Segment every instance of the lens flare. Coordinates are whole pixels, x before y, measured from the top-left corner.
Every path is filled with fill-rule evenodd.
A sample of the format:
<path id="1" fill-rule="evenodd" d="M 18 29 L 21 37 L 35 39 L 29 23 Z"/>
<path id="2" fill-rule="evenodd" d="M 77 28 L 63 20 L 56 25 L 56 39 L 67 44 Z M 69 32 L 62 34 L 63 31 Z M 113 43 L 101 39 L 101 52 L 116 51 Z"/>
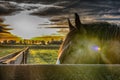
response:
<path id="1" fill-rule="evenodd" d="M 100 51 L 101 50 L 99 46 L 92 46 L 92 50 L 96 51 Z"/>

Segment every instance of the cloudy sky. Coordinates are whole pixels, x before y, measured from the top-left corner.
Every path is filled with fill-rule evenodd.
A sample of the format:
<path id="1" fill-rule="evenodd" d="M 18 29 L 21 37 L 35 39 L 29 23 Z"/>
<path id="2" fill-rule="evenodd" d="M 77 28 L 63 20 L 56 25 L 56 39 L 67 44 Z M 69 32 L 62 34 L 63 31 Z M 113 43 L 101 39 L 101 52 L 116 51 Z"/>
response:
<path id="1" fill-rule="evenodd" d="M 71 18 L 70 19 L 74 24 L 74 13 L 78 13 L 80 16 L 81 22 L 84 23 L 90 22 L 94 22 L 99 21 L 97 22 L 103 21 L 107 21 L 107 22 L 120 24 L 120 0 L 38 0 L 34 0 L 35 4 L 33 1 L 33 0 L 31 0 L 32 2 L 32 3 L 29 3 L 23 4 L 23 2 L 16 5 L 22 7 L 23 10 L 21 12 L 11 16 L 12 15 L 4 17 L 6 19 L 5 23 L 12 25 L 9 27 L 14 28 L 11 32 L 12 33 L 24 38 L 29 38 L 41 35 L 52 34 L 57 34 L 57 32 L 66 32 L 66 27 L 68 27 L 67 20 L 67 18 Z M 40 27 L 51 27 L 52 29 L 43 29 Z M 53 30 L 53 28 L 54 28 L 56 29 Z M 14 1 L 13 0 L 9 0 L 12 1 Z M 64 30 L 63 27 L 65 27 Z M 24 1 L 26 0 L 22 0 Z M 16 1 L 18 0 L 15 0 Z"/>
<path id="2" fill-rule="evenodd" d="M 105 21 L 114 22 L 114 21 L 119 23 L 120 17 L 120 0 L 63 0 L 59 1 L 59 0 L 57 1 L 55 0 L 56 2 L 50 4 L 53 4 L 57 6 L 60 6 L 58 7 L 50 7 L 43 10 L 40 10 L 38 11 L 39 15 L 45 15 L 45 16 L 49 15 L 53 16 L 58 15 L 56 16 L 60 15 L 64 15 L 67 14 L 65 15 L 71 14 L 75 12 L 79 13 L 80 16 L 82 21 L 87 21 L 85 20 L 90 21 L 92 20 L 95 21 L 93 20 L 102 21 L 100 20 Z M 58 21 L 58 18 L 57 19 Z"/>

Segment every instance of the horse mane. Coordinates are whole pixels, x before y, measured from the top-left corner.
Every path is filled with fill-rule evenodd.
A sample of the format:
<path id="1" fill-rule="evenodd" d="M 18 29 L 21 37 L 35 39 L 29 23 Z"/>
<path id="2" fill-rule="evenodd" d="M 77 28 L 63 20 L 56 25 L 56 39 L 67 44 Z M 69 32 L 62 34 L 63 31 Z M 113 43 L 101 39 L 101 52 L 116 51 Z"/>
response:
<path id="1" fill-rule="evenodd" d="M 78 14 L 76 12 L 75 14 L 75 25 L 73 26 L 69 18 L 68 20 L 69 28 L 69 32 L 66 37 L 64 41 L 59 50 L 59 58 L 61 58 L 61 63 L 62 61 L 62 59 L 68 54 L 62 54 L 66 48 L 68 48 L 70 44 L 70 41 L 71 43 L 73 37 L 75 36 L 73 35 L 77 33 L 81 35 L 94 36 L 100 39 L 101 40 L 116 40 L 120 41 L 120 26 L 115 24 L 111 24 L 107 22 L 98 22 L 83 24 L 81 22 Z"/>

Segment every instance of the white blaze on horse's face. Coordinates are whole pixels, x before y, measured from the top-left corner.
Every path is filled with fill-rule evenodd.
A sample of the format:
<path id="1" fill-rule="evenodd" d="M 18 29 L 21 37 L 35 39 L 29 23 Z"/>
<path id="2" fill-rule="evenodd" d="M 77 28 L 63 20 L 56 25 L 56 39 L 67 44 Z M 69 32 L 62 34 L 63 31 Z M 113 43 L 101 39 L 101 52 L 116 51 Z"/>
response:
<path id="1" fill-rule="evenodd" d="M 60 60 L 58 58 L 56 64 L 60 64 Z"/>

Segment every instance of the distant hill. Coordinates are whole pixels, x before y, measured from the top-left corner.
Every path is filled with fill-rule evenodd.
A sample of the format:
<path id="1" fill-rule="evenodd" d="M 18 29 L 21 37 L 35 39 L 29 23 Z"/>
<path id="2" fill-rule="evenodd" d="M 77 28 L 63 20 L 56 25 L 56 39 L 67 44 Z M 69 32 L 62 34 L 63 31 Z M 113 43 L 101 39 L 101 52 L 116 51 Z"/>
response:
<path id="1" fill-rule="evenodd" d="M 13 29 L 11 28 L 6 27 L 10 25 L 5 24 L 1 23 L 4 21 L 0 18 L 1 22 L 0 23 L 0 41 L 5 40 L 20 40 L 21 38 L 17 36 L 10 33 L 10 32 L 8 31 Z"/>
<path id="2" fill-rule="evenodd" d="M 21 40 L 21 38 L 12 34 L 2 33 L 0 33 L 0 41 L 5 40 L 19 40 L 17 41 Z"/>

